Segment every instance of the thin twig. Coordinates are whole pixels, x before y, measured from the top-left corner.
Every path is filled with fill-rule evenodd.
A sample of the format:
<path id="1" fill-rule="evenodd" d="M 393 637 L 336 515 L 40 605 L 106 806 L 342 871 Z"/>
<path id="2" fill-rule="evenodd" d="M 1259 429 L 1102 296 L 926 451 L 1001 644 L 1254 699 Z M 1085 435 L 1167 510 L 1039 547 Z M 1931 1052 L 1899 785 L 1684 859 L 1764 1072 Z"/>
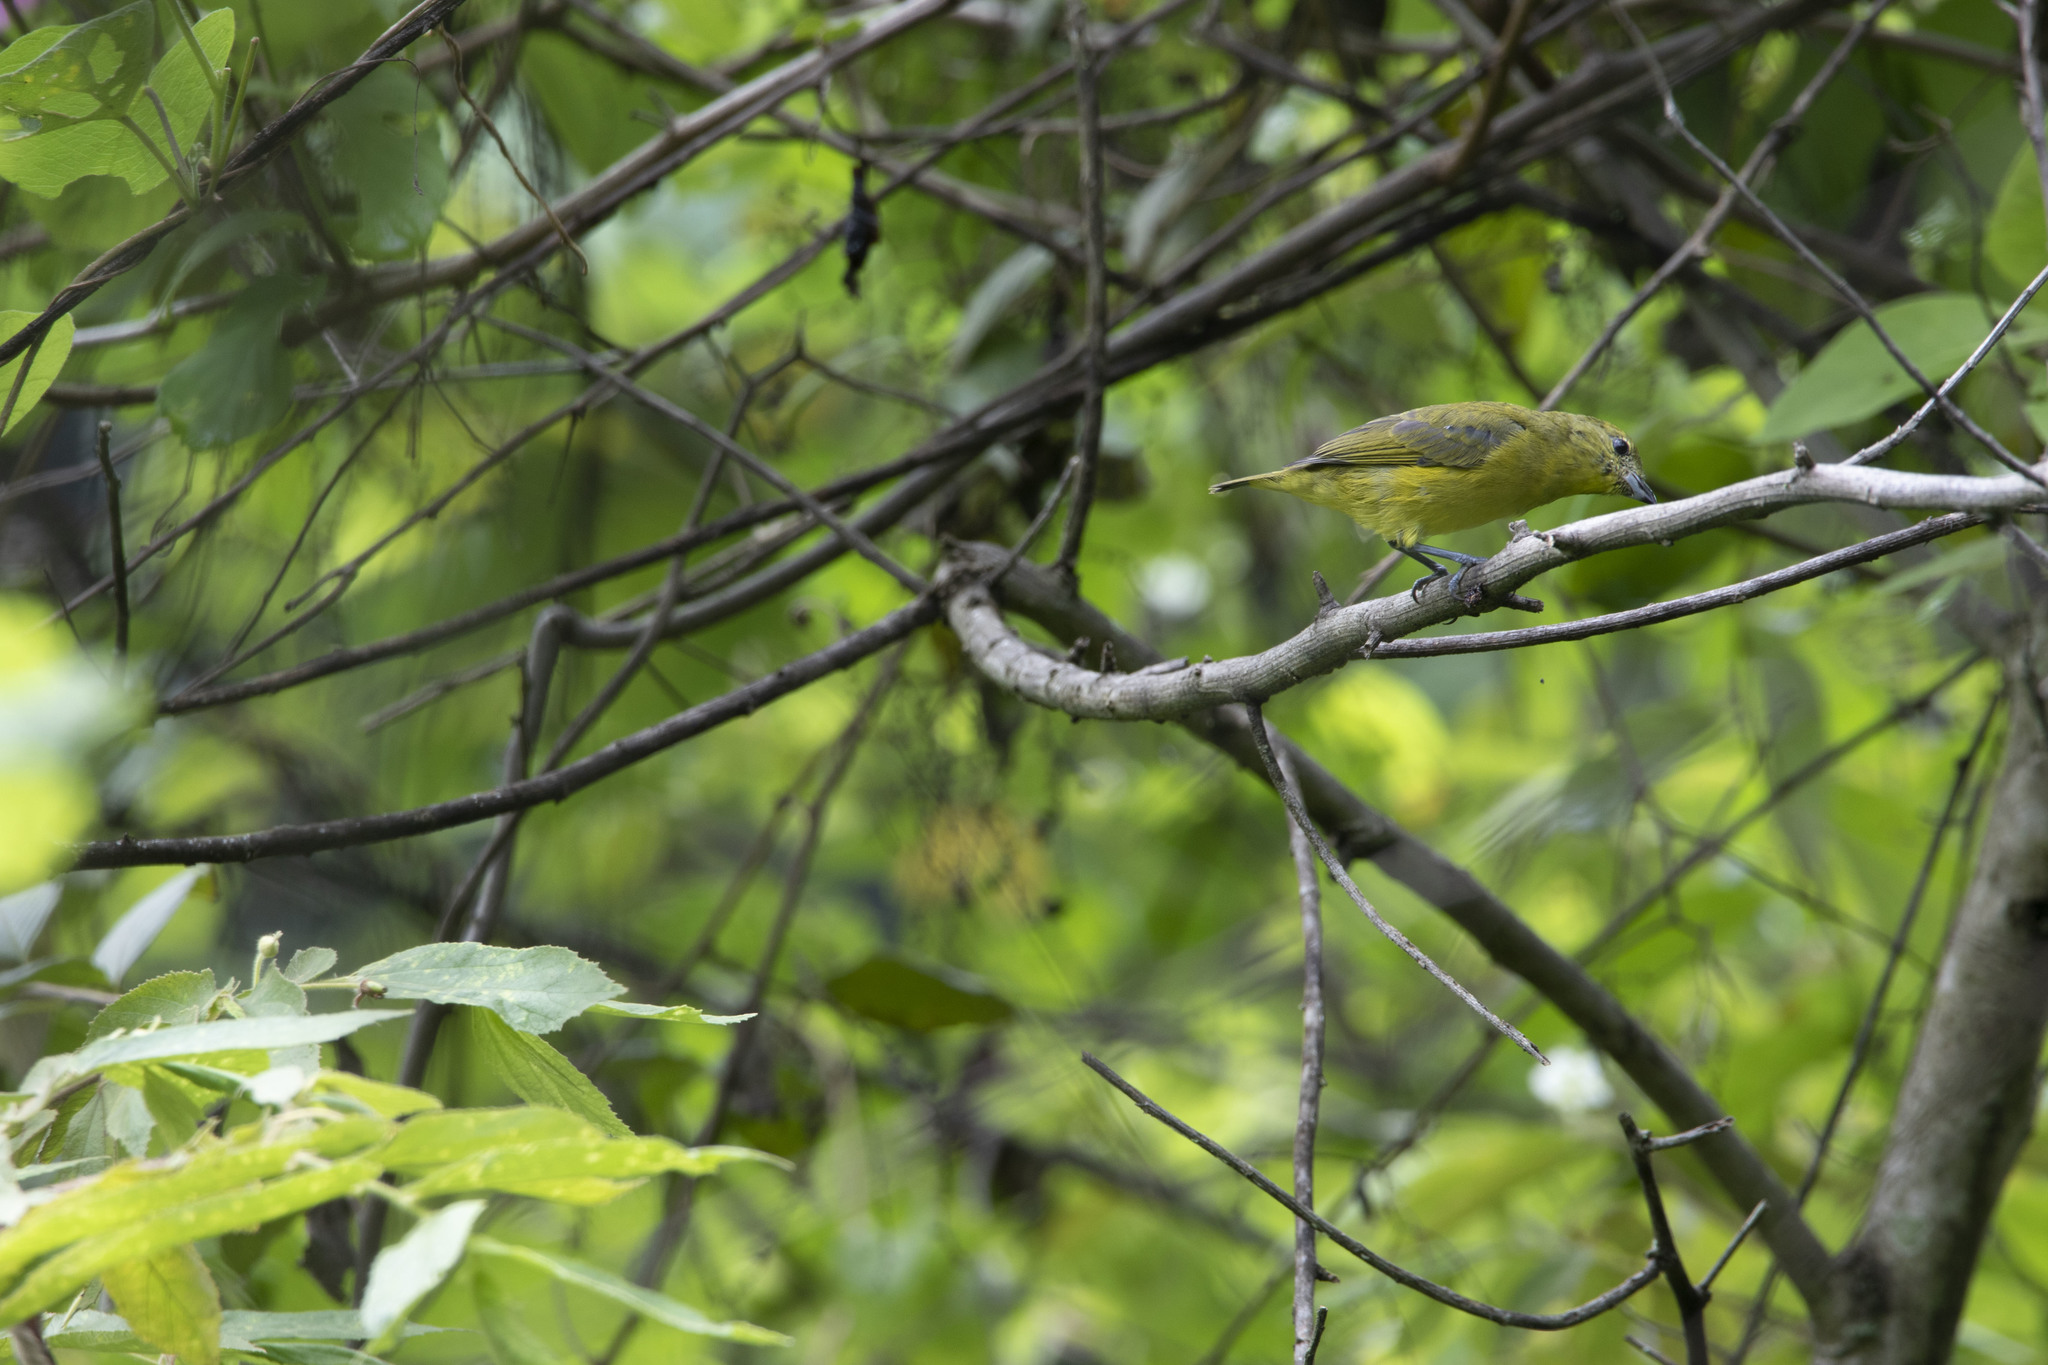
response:
<path id="1" fill-rule="evenodd" d="M 1686 1344 L 1686 1365 L 1711 1365 L 1704 1320 L 1706 1298 L 1687 1276 L 1656 1181 L 1651 1155 L 1658 1141 L 1639 1128 L 1626 1111 L 1618 1115 L 1644 1195 L 1655 1239 L 1654 1259 L 1672 1289 L 1679 1310 Z"/>
<path id="2" fill-rule="evenodd" d="M 1702 1294 L 1708 1293 L 1714 1281 L 1732 1258 L 1768 1208 L 1768 1201 L 1759 1201 L 1738 1229 L 1708 1272 L 1701 1280 L 1698 1287 Z"/>
<path id="3" fill-rule="evenodd" d="M 1252 740 L 1265 766 L 1268 779 L 1279 794 L 1294 824 L 1309 842 L 1332 877 L 1344 890 L 1381 933 L 1495 1028 L 1539 1062 L 1548 1065 L 1548 1058 L 1518 1029 L 1497 1016 L 1382 917 L 1361 892 L 1312 823 L 1298 793 L 1284 780 L 1268 737 L 1260 703 L 1248 702 L 1245 707 Z"/>
<path id="4" fill-rule="evenodd" d="M 1315 852 L 1301 826 L 1290 819 L 1289 838 L 1303 940 L 1303 982 L 1301 1071 L 1292 1154 L 1294 1197 L 1306 1207 L 1314 1208 L 1314 1164 L 1324 1063 L 1325 1007 L 1323 991 L 1323 938 L 1320 889 Z M 1315 1227 L 1297 1220 L 1295 1229 L 1293 1328 L 1295 1365 L 1312 1365 L 1322 1323 L 1315 1302 L 1317 1275 Z M 1282 756 L 1277 765 L 1291 804 L 1300 805 L 1299 785 L 1290 763 Z M 1263 716 L 1254 716 L 1252 723 L 1264 728 Z"/>
<path id="5" fill-rule="evenodd" d="M 1532 1314 L 1498 1307 L 1474 1300 L 1398 1266 L 1371 1250 L 1292 1197 L 1251 1164 L 1163 1108 L 1099 1059 L 1084 1051 L 1082 1061 L 1132 1101 L 1141 1111 L 1190 1141 L 1336 1244 L 1386 1277 L 1441 1304 L 1500 1325 L 1540 1331 L 1562 1330 L 1593 1319 L 1621 1304 L 1657 1278 L 1661 1268 L 1654 1260 L 1612 1289 L 1577 1307 L 1558 1314 Z"/>
<path id="6" fill-rule="evenodd" d="M 1107 298 L 1103 155 L 1097 84 L 1098 66 L 1087 35 L 1087 12 L 1081 0 L 1066 0 L 1066 25 L 1073 53 L 1081 170 L 1081 188 L 1085 265 L 1084 327 L 1081 348 L 1082 396 L 1076 420 L 1074 458 L 1076 465 L 1073 492 L 1056 561 L 1059 573 L 1078 586 L 1078 559 L 1095 493 L 1103 418 Z"/>
<path id="7" fill-rule="evenodd" d="M 115 653 L 117 661 L 124 661 L 128 652 L 130 628 L 130 602 L 120 500 L 121 483 L 111 459 L 111 436 L 113 425 L 108 419 L 97 423 L 95 452 L 105 483 L 112 569 L 114 578 L 115 632 Z"/>

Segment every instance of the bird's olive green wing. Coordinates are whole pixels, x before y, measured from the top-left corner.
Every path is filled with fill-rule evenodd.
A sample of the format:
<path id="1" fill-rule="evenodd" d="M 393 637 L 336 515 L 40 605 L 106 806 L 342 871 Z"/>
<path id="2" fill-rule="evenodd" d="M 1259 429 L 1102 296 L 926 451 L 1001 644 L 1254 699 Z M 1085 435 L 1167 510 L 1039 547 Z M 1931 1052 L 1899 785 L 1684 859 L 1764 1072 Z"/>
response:
<path id="1" fill-rule="evenodd" d="M 1438 466 L 1469 469 L 1480 468 L 1494 451 L 1526 428 L 1507 414 L 1491 412 L 1474 403 L 1419 409 L 1377 419 L 1334 437 L 1291 468 L 1354 468 L 1400 466 Z"/>

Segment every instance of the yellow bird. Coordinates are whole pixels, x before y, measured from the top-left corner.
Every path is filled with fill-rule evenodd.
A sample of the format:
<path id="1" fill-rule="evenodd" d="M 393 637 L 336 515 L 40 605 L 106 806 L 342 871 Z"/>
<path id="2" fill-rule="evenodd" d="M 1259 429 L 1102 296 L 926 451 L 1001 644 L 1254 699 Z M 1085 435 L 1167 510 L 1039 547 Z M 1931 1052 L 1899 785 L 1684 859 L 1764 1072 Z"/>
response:
<path id="1" fill-rule="evenodd" d="M 1246 486 L 1272 488 L 1342 512 L 1430 570 L 1410 591 L 1447 574 L 1438 558 L 1460 564 L 1448 587 L 1454 594 L 1466 569 L 1482 558 L 1420 543 L 1427 537 L 1515 517 L 1557 498 L 1580 493 L 1612 493 L 1656 503 L 1634 448 L 1624 433 L 1604 420 L 1576 414 L 1538 411 L 1502 402 L 1465 402 L 1424 407 L 1379 418 L 1332 438 L 1306 458 L 1281 469 L 1216 483 L 1212 494 Z"/>

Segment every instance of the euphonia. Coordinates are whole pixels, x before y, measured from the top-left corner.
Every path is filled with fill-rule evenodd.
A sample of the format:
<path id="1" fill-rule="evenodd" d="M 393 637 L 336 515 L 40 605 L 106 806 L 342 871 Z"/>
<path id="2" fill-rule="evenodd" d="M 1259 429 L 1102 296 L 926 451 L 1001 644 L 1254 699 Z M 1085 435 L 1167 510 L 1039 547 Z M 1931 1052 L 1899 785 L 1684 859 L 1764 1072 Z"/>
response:
<path id="1" fill-rule="evenodd" d="M 1331 438 L 1303 460 L 1274 471 L 1213 484 L 1212 494 L 1243 486 L 1270 487 L 1340 511 L 1431 571 L 1412 586 L 1411 593 L 1448 572 L 1437 558 L 1460 565 L 1449 585 L 1454 594 L 1466 569 L 1482 558 L 1420 543 L 1426 537 L 1515 517 L 1557 498 L 1579 493 L 1612 493 L 1656 503 L 1634 447 L 1625 434 L 1604 420 L 1572 413 L 1538 411 L 1503 402 L 1475 401 L 1427 406 L 1376 419 Z"/>

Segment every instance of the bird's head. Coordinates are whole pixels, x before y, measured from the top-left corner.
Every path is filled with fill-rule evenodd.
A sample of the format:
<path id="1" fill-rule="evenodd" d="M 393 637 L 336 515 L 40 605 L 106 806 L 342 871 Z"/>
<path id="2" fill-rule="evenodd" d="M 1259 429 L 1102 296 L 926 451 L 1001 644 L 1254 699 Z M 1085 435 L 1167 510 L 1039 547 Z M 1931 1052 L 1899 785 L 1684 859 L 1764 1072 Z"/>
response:
<path id="1" fill-rule="evenodd" d="M 1580 456 L 1594 465 L 1605 486 L 1597 490 L 1626 496 L 1648 505 L 1658 500 L 1648 482 L 1639 456 L 1634 445 L 1624 433 L 1612 424 L 1597 418 L 1568 414 L 1571 430 L 1570 439 Z"/>

